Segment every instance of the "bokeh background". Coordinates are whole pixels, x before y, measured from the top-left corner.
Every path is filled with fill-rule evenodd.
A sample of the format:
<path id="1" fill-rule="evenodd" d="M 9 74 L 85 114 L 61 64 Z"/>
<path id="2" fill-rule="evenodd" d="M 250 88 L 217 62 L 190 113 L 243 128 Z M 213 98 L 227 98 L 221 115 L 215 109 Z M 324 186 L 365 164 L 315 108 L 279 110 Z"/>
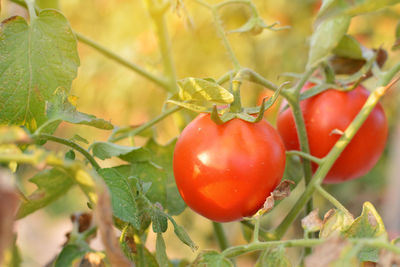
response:
<path id="1" fill-rule="evenodd" d="M 137 74 L 106 58 L 85 44 L 79 43 L 79 52 L 81 63 L 77 79 L 73 82 L 72 93 L 78 97 L 78 110 L 112 121 L 114 125 L 125 126 L 143 123 L 160 113 L 167 96 L 165 91 Z M 269 23 L 279 20 L 282 26 L 289 25 L 291 29 L 277 32 L 265 31 L 258 35 L 242 34 L 229 34 L 229 40 L 241 64 L 254 69 L 268 79 L 277 83 L 283 82 L 286 78 L 278 75 L 285 72 L 303 72 L 308 53 L 309 37 L 312 31 L 312 24 L 319 6 L 318 0 L 254 0 L 262 17 Z M 85 35 L 127 59 L 157 73 L 162 72 L 162 64 L 154 28 L 143 0 L 59 0 L 59 7 L 71 23 L 73 29 Z M 400 195 L 397 191 L 400 187 L 400 136 L 398 103 L 399 99 L 398 89 L 392 89 L 382 101 L 390 121 L 390 134 L 387 148 L 377 166 L 365 177 L 343 184 L 325 186 L 336 197 L 356 216 L 360 214 L 363 201 L 371 201 L 382 215 L 388 231 L 395 236 L 400 232 Z M 184 8 L 169 12 L 167 22 L 172 44 L 172 51 L 178 78 L 191 77 L 211 77 L 216 79 L 232 68 L 225 49 L 215 30 L 210 12 L 191 0 L 183 0 Z M 18 242 L 24 261 L 23 266 L 43 266 L 59 252 L 65 239 L 65 233 L 71 229 L 70 214 L 87 210 L 86 201 L 78 189 L 74 189 L 50 206 L 17 222 Z M 395 28 L 400 16 L 400 6 L 353 18 L 349 32 L 366 47 L 386 49 L 389 56 L 384 68 L 388 68 L 400 60 L 399 52 L 391 50 L 395 37 Z M 201 250 L 218 248 L 213 235 L 211 222 L 187 209 L 177 219 L 186 229 Z M 71 137 L 76 133 L 90 141 L 105 141 L 111 133 L 87 127 L 62 124 L 55 134 L 64 137 Z M 227 30 L 238 28 L 250 17 L 250 11 L 240 5 L 233 5 L 221 10 L 221 16 Z M 268 229 L 278 224 L 305 187 L 301 184 L 293 191 L 293 196 L 285 200 L 263 220 L 262 226 Z M 170 258 L 186 258 L 193 261 L 198 252 L 193 252 L 179 241 L 169 227 L 166 237 L 167 253 Z M 159 142 L 164 143 L 178 135 L 180 130 L 176 117 L 172 116 L 155 127 L 155 134 Z M 242 92 L 244 105 L 254 106 L 263 88 L 244 82 Z M 244 243 L 240 223 L 229 223 L 223 225 L 232 244 Z M 15 14 L 27 16 L 25 11 L 6 0 L 2 0 L 1 20 Z M 26 181 L 35 170 L 26 167 L 18 181 L 27 193 L 36 189 Z M 321 217 L 332 206 L 316 194 L 314 206 L 319 207 Z M 238 266 L 253 266 L 256 254 L 249 254 L 238 259 Z M 285 237 L 301 237 L 300 223 L 296 224 Z M 150 233 L 147 245 L 152 252 L 155 247 L 155 237 Z M 293 265 L 297 265 L 296 256 L 300 251 L 289 249 Z M 276 109 L 267 115 L 271 123 L 275 123 Z M 115 161 L 102 161 L 101 166 L 115 165 Z M 374 85 L 374 79 L 364 84 L 371 89 Z M 140 145 L 146 140 L 138 137 L 134 143 Z M 195 115 L 187 111 L 184 116 L 188 120 Z M 51 148 L 66 150 L 53 144 L 46 144 Z M 93 246 L 101 246 L 95 239 Z"/>

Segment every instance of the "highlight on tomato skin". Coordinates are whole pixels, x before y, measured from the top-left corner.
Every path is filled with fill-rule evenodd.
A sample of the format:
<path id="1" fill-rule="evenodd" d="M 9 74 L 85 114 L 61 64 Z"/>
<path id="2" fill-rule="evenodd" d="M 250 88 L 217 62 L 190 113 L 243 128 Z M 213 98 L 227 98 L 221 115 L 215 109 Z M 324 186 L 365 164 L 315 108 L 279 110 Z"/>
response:
<path id="1" fill-rule="evenodd" d="M 300 105 L 304 118 L 307 132 L 311 155 L 321 158 L 327 155 L 336 142 L 341 137 L 340 132 L 344 132 L 349 125 L 359 112 L 366 101 L 370 93 L 361 85 L 351 91 L 346 92 L 330 89 L 308 99 L 301 101 Z M 388 126 L 386 116 L 381 105 L 378 103 L 352 140 L 339 157 L 334 164 L 324 180 L 324 183 L 338 183 L 358 178 L 369 172 L 375 165 L 379 159 L 385 147 L 388 133 Z M 278 116 L 277 123 L 277 128 L 283 140 L 287 150 L 300 150 L 293 114 L 290 108 L 281 112 Z M 314 84 L 308 83 L 303 90 L 311 88 Z M 317 164 L 313 163 L 313 171 L 317 169 Z"/>
<path id="2" fill-rule="evenodd" d="M 176 144 L 173 159 L 173 167 L 176 184 L 183 199 L 190 208 L 207 218 L 219 222 L 226 222 L 238 220 L 251 216 L 262 207 L 266 199 L 280 182 L 285 168 L 285 151 L 283 143 L 278 133 L 267 121 L 263 120 L 257 123 L 250 123 L 236 118 L 219 126 L 213 122 L 209 114 L 199 114 L 183 131 Z"/>

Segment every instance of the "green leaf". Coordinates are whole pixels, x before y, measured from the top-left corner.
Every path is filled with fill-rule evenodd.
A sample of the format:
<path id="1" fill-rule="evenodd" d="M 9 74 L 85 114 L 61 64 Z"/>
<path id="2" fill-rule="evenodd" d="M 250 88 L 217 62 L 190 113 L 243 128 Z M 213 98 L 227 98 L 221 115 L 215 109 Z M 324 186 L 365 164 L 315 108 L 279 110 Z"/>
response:
<path id="1" fill-rule="evenodd" d="M 26 125 L 32 131 L 47 121 L 45 103 L 52 98 L 57 88 L 62 88 L 69 92 L 72 81 L 76 76 L 79 63 L 76 39 L 66 18 L 56 10 L 43 10 L 30 25 L 21 17 L 13 17 L 3 22 L 0 34 L 0 86 L 0 102 L 2 107 L 0 111 L 0 124 Z"/>
<path id="2" fill-rule="evenodd" d="M 382 220 L 380 216 L 375 209 L 373 205 L 369 202 L 365 202 L 363 205 L 363 209 L 361 214 L 352 224 L 345 232 L 345 236 L 349 238 L 382 238 L 386 240 L 388 237 Z M 358 256 L 360 261 L 370 261 L 377 262 L 379 258 L 379 249 L 367 247 L 361 250 Z"/>
<path id="3" fill-rule="evenodd" d="M 138 229 L 140 228 L 139 215 L 137 206 L 136 201 L 137 196 L 136 193 L 136 188 L 132 186 L 132 182 L 128 180 L 128 176 L 120 173 L 116 169 L 112 168 L 102 169 L 98 172 L 103 178 L 111 194 L 111 202 L 114 215 L 118 218 L 126 222 L 131 223 L 134 227 Z"/>
<path id="4" fill-rule="evenodd" d="M 361 45 L 356 39 L 351 36 L 346 34 L 342 38 L 338 44 L 333 50 L 333 53 L 338 56 L 347 58 L 364 60 L 362 59 L 364 59 Z"/>
<path id="5" fill-rule="evenodd" d="M 205 112 L 209 111 L 209 108 L 208 108 L 205 103 L 204 106 L 201 105 L 188 102 L 183 102 L 179 100 L 175 100 L 171 98 L 172 99 L 168 99 L 167 102 L 184 108 L 198 113 Z"/>
<path id="6" fill-rule="evenodd" d="M 152 253 L 144 246 L 141 244 L 137 244 L 137 253 L 135 254 L 134 255 L 135 262 L 137 267 L 159 267 L 159 265 L 156 259 Z"/>
<path id="7" fill-rule="evenodd" d="M 325 214 L 321 230 L 320 229 L 319 237 L 322 238 L 328 238 L 332 236 L 339 235 L 346 231 L 350 226 L 353 223 L 354 219 L 351 215 L 343 213 L 343 212 L 339 210 L 331 209 Z"/>
<path id="8" fill-rule="evenodd" d="M 174 149 L 176 143 L 176 139 L 164 146 L 158 144 L 154 139 L 150 139 L 147 143 L 145 147 L 147 149 L 151 152 L 152 157 L 151 160 L 155 163 L 163 168 L 166 172 L 167 177 L 166 184 L 166 204 L 167 205 L 163 206 L 168 213 L 172 215 L 179 215 L 185 209 L 186 205 L 179 193 L 175 181 L 173 174 L 173 170 L 172 165 Z"/>
<path id="9" fill-rule="evenodd" d="M 208 251 L 200 254 L 197 258 L 193 265 L 193 266 L 200 267 L 229 267 L 233 266 L 231 261 L 225 258 L 219 253 L 215 251 Z"/>
<path id="10" fill-rule="evenodd" d="M 163 237 L 161 233 L 157 233 L 156 246 L 156 258 L 158 263 L 160 267 L 166 267 L 170 266 L 170 265 L 166 252 L 166 248 L 165 243 Z"/>
<path id="11" fill-rule="evenodd" d="M 280 247 L 270 249 L 261 254 L 261 255 L 258 261 L 255 266 L 256 267 L 291 267 L 292 265 L 290 261 L 287 257 L 286 255 L 285 248 L 280 246 Z"/>
<path id="12" fill-rule="evenodd" d="M 76 101 L 74 96 L 68 96 L 64 90 L 57 90 L 54 97 L 49 101 L 47 103 L 47 114 L 48 118 L 55 121 L 60 120 L 71 123 L 75 124 L 79 124 L 86 125 L 106 130 L 113 130 L 113 125 L 109 122 L 102 119 L 98 118 L 93 115 L 88 114 L 77 111 L 75 105 L 71 103 Z"/>
<path id="13" fill-rule="evenodd" d="M 81 259 L 85 255 L 87 251 L 83 250 L 83 249 L 76 245 L 68 245 L 63 248 L 61 252 L 58 256 L 54 264 L 54 267 L 68 267 L 73 266 L 73 263 Z"/>
<path id="14" fill-rule="evenodd" d="M 317 65 L 327 57 L 336 46 L 337 46 L 344 35 L 346 33 L 350 23 L 351 17 L 347 15 L 338 15 L 338 16 L 330 18 L 321 22 L 317 27 L 312 36 L 311 41 L 308 61 L 307 66 L 308 68 L 313 67 Z"/>
<path id="15" fill-rule="evenodd" d="M 140 162 L 132 163 L 129 165 L 123 165 L 113 168 L 125 177 L 133 177 L 137 179 L 142 182 L 146 183 L 151 182 L 151 186 L 145 195 L 153 203 L 159 202 L 164 208 L 166 205 L 166 183 L 167 179 L 165 171 L 159 167 L 155 165 L 150 162 L 146 161 L 147 162 Z"/>
<path id="16" fill-rule="evenodd" d="M 147 157 L 148 153 L 146 150 L 141 147 L 134 147 L 124 146 L 112 143 L 106 142 L 94 142 L 90 147 L 94 156 L 99 158 L 103 160 L 108 159 L 112 157 L 121 157 L 121 158 L 129 160 L 133 158 L 137 158 L 143 159 L 144 156 Z"/>
<path id="17" fill-rule="evenodd" d="M 206 102 L 210 102 L 220 104 L 229 104 L 233 102 L 233 96 L 228 90 L 214 82 L 211 82 L 208 80 L 197 78 L 186 78 L 178 81 L 179 92 L 179 96 L 181 100 L 185 101 Z"/>
<path id="18" fill-rule="evenodd" d="M 38 186 L 38 189 L 29 196 L 28 201 L 24 201 L 21 205 L 17 215 L 17 219 L 22 218 L 32 213 L 37 210 L 42 208 L 48 205 L 56 200 L 60 197 L 67 193 L 70 188 L 74 185 L 74 178 L 70 174 L 63 170 L 59 169 L 52 169 L 50 170 L 46 170 L 42 172 L 35 175 L 30 181 Z"/>
<path id="19" fill-rule="evenodd" d="M 59 1 L 57 0 L 36 0 L 35 2 L 37 6 L 41 9 L 50 8 L 55 9 L 59 9 Z"/>

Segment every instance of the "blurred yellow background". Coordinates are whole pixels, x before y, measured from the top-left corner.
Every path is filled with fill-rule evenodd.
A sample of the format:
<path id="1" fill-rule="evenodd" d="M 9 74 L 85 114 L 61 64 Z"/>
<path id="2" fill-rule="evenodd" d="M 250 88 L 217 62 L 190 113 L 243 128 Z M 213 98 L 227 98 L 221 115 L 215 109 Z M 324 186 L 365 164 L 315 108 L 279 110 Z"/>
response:
<path id="1" fill-rule="evenodd" d="M 79 52 L 81 63 L 77 79 L 73 82 L 72 93 L 78 97 L 78 110 L 106 119 L 119 126 L 136 125 L 147 121 L 160 113 L 167 95 L 163 89 L 128 69 L 108 59 L 86 45 L 79 42 Z M 266 30 L 256 36 L 248 34 L 229 34 L 229 40 L 242 66 L 250 67 L 277 84 L 285 81 L 285 77 L 278 77 L 283 72 L 303 72 L 308 52 L 309 37 L 312 31 L 312 24 L 318 8 L 315 0 L 254 0 L 260 14 L 268 24 L 278 20 L 283 25 L 289 25 L 292 29 L 275 32 Z M 60 9 L 70 22 L 74 30 L 94 40 L 125 58 L 155 73 L 162 73 L 162 65 L 156 35 L 144 1 L 132 0 L 60 0 Z M 185 8 L 169 12 L 167 21 L 172 45 L 172 52 L 178 78 L 191 77 L 210 77 L 216 79 L 231 69 L 232 65 L 225 49 L 215 30 L 210 12 L 191 0 L 183 0 Z M 23 266 L 42 266 L 58 253 L 65 239 L 64 235 L 71 227 L 69 217 L 71 213 L 86 209 L 86 203 L 79 190 L 74 190 L 44 210 L 31 215 L 17 223 L 18 243 L 25 261 Z M 396 132 L 398 92 L 393 90 L 383 101 L 390 120 L 392 129 L 387 150 L 377 166 L 366 177 L 340 185 L 331 185 L 326 188 L 356 215 L 360 214 L 362 202 L 370 200 L 387 220 L 390 207 L 385 197 L 392 175 L 397 158 L 391 156 L 396 154 L 400 132 Z M 390 53 L 385 67 L 391 66 L 400 59 L 399 52 L 390 50 L 395 40 L 394 34 L 400 11 L 400 6 L 354 18 L 349 33 L 355 36 L 365 47 L 376 48 L 382 47 Z M 211 222 L 186 209 L 177 219 L 188 231 L 193 240 L 200 246 L 200 250 L 218 248 L 213 236 Z M 105 141 L 111 133 L 87 127 L 62 124 L 55 134 L 69 138 L 76 133 L 90 141 Z M 234 5 L 220 10 L 226 30 L 238 28 L 250 17 L 250 11 L 240 5 Z M 166 236 L 167 253 L 170 258 L 186 258 L 193 261 L 197 254 L 182 244 L 174 235 L 170 226 Z M 303 189 L 301 184 L 290 199 L 286 199 L 264 219 L 263 226 L 267 229 L 279 223 Z M 158 140 L 163 144 L 180 133 L 172 118 L 168 118 L 156 127 Z M 262 88 L 245 82 L 242 92 L 243 101 L 246 106 L 254 106 Z M 238 222 L 224 225 L 230 240 L 234 245 L 244 242 Z M 4 19 L 16 13 L 24 15 L 24 11 L 3 0 L 0 18 Z M 254 254 L 238 258 L 238 266 L 254 266 Z M 331 206 L 316 195 L 315 203 L 322 214 Z M 301 232 L 298 222 L 288 235 L 298 238 Z M 147 246 L 154 252 L 155 242 L 154 235 L 150 234 Z M 399 231 L 399 225 L 392 225 L 386 221 L 389 231 Z M 114 165 L 113 161 L 100 162 L 102 166 Z M 143 144 L 143 139 L 137 138 L 136 143 Z M 296 255 L 298 251 L 291 249 L 289 253 Z M 373 80 L 365 84 L 373 87 Z M 274 113 L 269 118 L 274 122 Z M 53 143 L 47 146 L 57 147 Z"/>

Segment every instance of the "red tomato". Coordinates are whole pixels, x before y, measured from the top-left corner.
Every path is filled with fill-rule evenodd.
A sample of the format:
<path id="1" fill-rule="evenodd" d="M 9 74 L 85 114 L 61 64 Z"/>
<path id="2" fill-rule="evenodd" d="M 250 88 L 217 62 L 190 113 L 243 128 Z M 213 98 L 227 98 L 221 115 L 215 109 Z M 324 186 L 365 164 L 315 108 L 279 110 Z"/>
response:
<path id="1" fill-rule="evenodd" d="M 244 217 L 251 216 L 261 208 L 266 199 L 280 182 L 285 168 L 285 152 L 283 143 L 278 133 L 265 119 L 257 123 L 250 123 L 237 118 L 220 125 L 214 124 L 209 114 L 201 114 L 192 121 L 183 131 L 176 144 L 173 160 L 174 174 L 177 186 L 182 197 L 188 206 L 198 213 L 214 221 L 223 222 L 238 220 Z"/>
<path id="2" fill-rule="evenodd" d="M 321 158 L 328 154 L 341 135 L 331 132 L 336 129 L 344 131 L 356 116 L 368 98 L 369 92 L 361 86 L 359 86 L 350 92 L 342 92 L 331 89 L 305 100 L 300 103 L 301 108 L 304 118 L 309 141 L 310 151 L 312 155 Z M 337 183 L 357 178 L 366 174 L 376 164 L 384 149 L 386 143 L 388 130 L 386 117 L 381 105 L 378 103 L 357 133 L 336 161 L 327 175 L 324 181 L 326 183 Z M 277 126 L 280 133 L 285 144 L 286 149 L 291 150 L 299 150 L 299 144 L 293 114 L 291 109 L 286 109 L 278 115 Z M 312 88 L 312 84 L 307 84 L 304 89 Z M 313 170 L 316 171 L 317 165 L 313 163 Z"/>

